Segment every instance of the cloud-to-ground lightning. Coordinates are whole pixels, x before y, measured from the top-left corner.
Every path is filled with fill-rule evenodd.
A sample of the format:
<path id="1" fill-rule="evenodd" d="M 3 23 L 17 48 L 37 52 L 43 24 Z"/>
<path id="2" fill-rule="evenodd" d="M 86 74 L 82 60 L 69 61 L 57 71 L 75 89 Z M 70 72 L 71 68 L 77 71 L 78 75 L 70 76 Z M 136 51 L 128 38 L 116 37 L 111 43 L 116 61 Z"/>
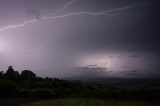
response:
<path id="1" fill-rule="evenodd" d="M 68 2 L 64 5 L 64 7 L 60 9 L 53 13 L 48 14 L 40 18 L 40 20 L 44 20 L 43 21 L 50 19 L 64 18 L 65 17 L 77 15 L 92 15 L 96 16 L 98 15 L 102 15 L 111 16 L 118 15 L 120 14 L 116 14 L 112 13 L 115 12 L 128 9 L 138 6 L 148 5 L 148 4 L 152 3 L 152 2 L 136 4 L 133 4 L 125 7 L 110 9 L 100 12 L 95 12 L 97 13 L 91 12 L 85 12 L 87 11 L 83 12 L 80 12 L 70 13 L 63 15 L 53 16 L 49 16 L 52 14 L 54 15 L 65 10 L 66 9 L 71 5 L 73 5 L 71 4 L 77 0 L 72 0 Z M 31 20 L 28 20 L 23 22 L 23 23 L 15 25 L 11 25 L 1 28 L 0 31 L 1 32 L 11 28 L 16 28 L 25 26 L 26 24 L 33 23 L 39 21 L 39 19 L 35 19 Z"/>

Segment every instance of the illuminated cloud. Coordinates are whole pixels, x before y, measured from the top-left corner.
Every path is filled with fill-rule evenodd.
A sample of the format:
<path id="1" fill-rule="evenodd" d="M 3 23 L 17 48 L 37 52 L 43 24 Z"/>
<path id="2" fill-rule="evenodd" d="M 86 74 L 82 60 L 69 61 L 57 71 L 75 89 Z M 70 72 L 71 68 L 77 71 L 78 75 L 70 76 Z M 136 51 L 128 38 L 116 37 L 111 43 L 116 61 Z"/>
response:
<path id="1" fill-rule="evenodd" d="M 120 71 L 136 70 L 140 73 L 144 73 L 152 75 L 148 73 L 159 73 L 160 68 L 159 64 L 160 60 L 159 49 L 160 34 L 159 29 L 159 2 L 155 0 L 151 1 L 147 0 L 137 0 L 133 1 L 127 0 L 122 1 L 104 0 L 101 1 L 97 0 L 65 0 L 61 1 L 57 0 L 26 0 L 19 2 L 19 0 L 9 1 L 11 0 L 7 0 L 3 1 L 0 1 L 0 57 L 0 66 L 4 71 L 8 65 L 13 65 L 17 70 L 30 69 L 43 76 L 64 76 L 73 73 L 67 70 L 77 67 L 87 67 L 84 69 L 90 69 L 94 72 L 102 68 L 106 69 L 99 73 L 105 74 L 103 72 L 107 73 L 107 76 L 118 76 Z"/>

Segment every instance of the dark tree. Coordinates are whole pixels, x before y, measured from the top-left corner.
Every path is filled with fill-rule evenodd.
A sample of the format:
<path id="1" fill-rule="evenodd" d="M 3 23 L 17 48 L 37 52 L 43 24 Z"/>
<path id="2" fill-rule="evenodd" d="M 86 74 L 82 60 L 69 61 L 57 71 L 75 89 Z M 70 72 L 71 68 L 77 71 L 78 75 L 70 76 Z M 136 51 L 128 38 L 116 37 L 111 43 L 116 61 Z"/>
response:
<path id="1" fill-rule="evenodd" d="M 28 70 L 25 70 L 21 72 L 21 78 L 22 80 L 31 79 L 35 79 L 36 77 L 36 73 L 35 75 L 32 71 Z"/>
<path id="2" fill-rule="evenodd" d="M 3 78 L 4 72 L 2 70 L 0 73 L 0 78 Z"/>
<path id="3" fill-rule="evenodd" d="M 18 71 L 14 71 L 13 67 L 11 66 L 9 66 L 8 69 L 4 75 L 5 78 L 7 79 L 14 80 L 18 80 L 19 76 L 19 72 Z"/>

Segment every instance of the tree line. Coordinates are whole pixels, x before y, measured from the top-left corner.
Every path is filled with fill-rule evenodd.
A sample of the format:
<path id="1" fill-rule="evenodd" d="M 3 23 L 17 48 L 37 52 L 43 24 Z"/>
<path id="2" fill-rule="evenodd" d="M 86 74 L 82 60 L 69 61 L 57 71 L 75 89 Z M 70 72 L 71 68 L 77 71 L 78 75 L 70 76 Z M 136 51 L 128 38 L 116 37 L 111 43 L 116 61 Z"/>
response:
<path id="1" fill-rule="evenodd" d="M 0 98 L 16 97 L 35 98 L 41 98 L 45 99 L 50 98 L 93 98 L 110 99 L 114 99 L 119 100 L 124 99 L 131 100 L 135 99 L 137 100 L 158 101 L 159 101 L 160 97 L 160 86 L 145 86 L 147 85 L 141 86 L 125 86 L 113 85 L 103 84 L 91 83 L 79 81 L 68 81 L 60 79 L 54 78 L 47 78 L 49 77 L 43 78 L 39 77 L 33 72 L 29 70 L 25 70 L 20 73 L 19 72 L 14 70 L 12 66 L 9 66 L 6 72 L 0 72 Z"/>
<path id="2" fill-rule="evenodd" d="M 14 66 L 9 66 L 5 74 L 2 70 L 0 73 L 0 78 L 3 79 L 7 79 L 15 81 L 23 80 L 30 79 L 35 79 L 36 78 L 36 74 L 29 70 L 25 70 L 20 73 L 19 72 L 14 70 L 13 67 Z"/>

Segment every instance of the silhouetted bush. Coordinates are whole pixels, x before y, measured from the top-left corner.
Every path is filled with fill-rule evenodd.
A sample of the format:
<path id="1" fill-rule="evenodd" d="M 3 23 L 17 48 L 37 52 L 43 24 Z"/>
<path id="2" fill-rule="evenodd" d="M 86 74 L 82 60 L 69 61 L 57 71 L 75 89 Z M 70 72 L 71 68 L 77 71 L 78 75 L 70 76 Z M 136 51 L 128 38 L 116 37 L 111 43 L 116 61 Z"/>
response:
<path id="1" fill-rule="evenodd" d="M 16 83 L 16 82 L 10 80 L 2 79 L 0 81 L 0 97 L 7 97 L 14 96 L 16 91 L 17 86 Z"/>
<path id="2" fill-rule="evenodd" d="M 25 71 L 22 71 L 20 76 L 21 80 L 26 80 L 35 79 L 36 77 L 36 73 L 35 75 L 32 71 L 28 70 L 23 70 Z"/>
<path id="3" fill-rule="evenodd" d="M 21 72 L 21 74 L 14 70 L 12 66 L 9 66 L 7 71 L 5 72 L 7 73 L 1 72 L 0 73 L 0 97 L 17 97 L 38 98 L 63 98 L 67 97 L 86 98 L 98 98 L 109 99 L 113 99 L 122 100 L 120 99 L 132 100 L 134 99 L 139 100 L 156 101 L 160 100 L 160 86 L 154 87 L 151 86 L 147 87 L 140 86 L 136 86 L 133 88 L 128 86 L 124 87 L 117 85 L 112 85 L 89 83 L 84 83 L 80 81 L 70 81 L 62 80 L 55 78 L 46 78 L 36 77 L 36 74 L 29 70 L 25 70 Z"/>
<path id="4" fill-rule="evenodd" d="M 18 94 L 20 97 L 31 97 L 31 89 L 19 89 Z"/>
<path id="5" fill-rule="evenodd" d="M 55 98 L 55 92 L 54 94 L 53 90 L 47 89 L 34 89 L 29 93 L 31 93 L 30 96 L 34 98 L 44 98 L 42 99 L 47 98 L 45 99 L 50 98 Z"/>
<path id="6" fill-rule="evenodd" d="M 0 73 L 0 79 L 2 79 L 4 75 L 4 72 L 2 70 Z"/>

